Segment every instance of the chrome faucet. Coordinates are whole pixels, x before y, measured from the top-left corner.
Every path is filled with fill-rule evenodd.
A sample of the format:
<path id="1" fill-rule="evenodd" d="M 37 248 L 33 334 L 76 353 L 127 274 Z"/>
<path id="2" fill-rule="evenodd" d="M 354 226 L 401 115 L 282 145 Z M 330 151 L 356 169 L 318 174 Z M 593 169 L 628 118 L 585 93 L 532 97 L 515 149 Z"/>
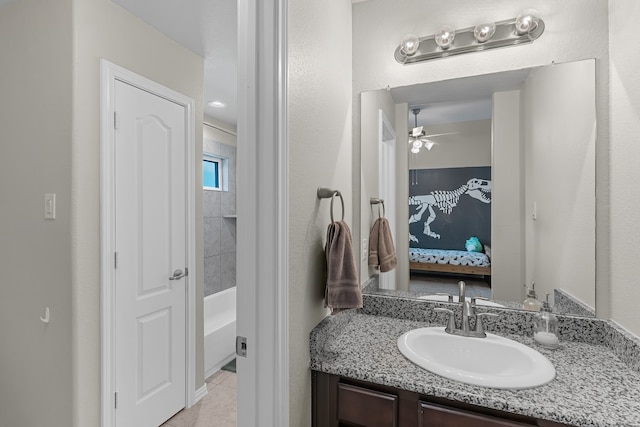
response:
<path id="1" fill-rule="evenodd" d="M 452 310 L 441 308 L 436 308 L 433 310 L 440 312 L 448 313 L 449 317 L 445 331 L 450 334 L 459 335 L 467 337 L 471 337 L 484 338 L 486 335 L 482 321 L 482 317 L 497 317 L 497 314 L 489 313 L 480 313 L 476 315 L 474 308 L 478 299 L 488 299 L 481 297 L 473 297 L 470 302 L 466 299 L 465 292 L 465 281 L 459 281 L 458 283 L 459 295 L 458 300 L 462 305 L 462 317 L 461 324 L 459 328 L 456 325 L 454 313 Z M 469 318 L 475 316 L 476 320 L 476 325 L 475 330 L 471 330 L 469 320 Z"/>

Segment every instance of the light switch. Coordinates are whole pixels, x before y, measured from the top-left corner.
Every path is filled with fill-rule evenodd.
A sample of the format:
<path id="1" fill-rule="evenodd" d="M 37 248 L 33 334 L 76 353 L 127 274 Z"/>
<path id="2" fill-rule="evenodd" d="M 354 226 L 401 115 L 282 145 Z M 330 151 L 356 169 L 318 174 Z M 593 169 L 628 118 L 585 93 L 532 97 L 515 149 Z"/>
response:
<path id="1" fill-rule="evenodd" d="M 45 194 L 45 195 L 44 219 L 55 220 L 56 214 L 56 193 L 52 194 Z"/>
<path id="2" fill-rule="evenodd" d="M 537 202 L 534 201 L 532 207 L 532 218 L 533 220 L 537 220 Z"/>
<path id="3" fill-rule="evenodd" d="M 364 238 L 363 240 L 362 238 L 361 253 L 361 259 L 363 262 L 368 260 L 368 239 Z"/>

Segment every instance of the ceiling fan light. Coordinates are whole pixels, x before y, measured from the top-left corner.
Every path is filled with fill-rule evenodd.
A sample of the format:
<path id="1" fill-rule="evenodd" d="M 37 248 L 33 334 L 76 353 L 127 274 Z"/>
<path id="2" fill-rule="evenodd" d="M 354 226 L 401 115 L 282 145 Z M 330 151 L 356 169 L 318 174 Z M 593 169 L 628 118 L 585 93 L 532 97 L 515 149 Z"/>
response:
<path id="1" fill-rule="evenodd" d="M 414 140 L 412 144 L 413 149 L 420 149 L 422 145 L 422 141 L 418 140 Z"/>
<path id="2" fill-rule="evenodd" d="M 414 154 L 418 154 L 420 150 L 415 148 L 412 148 L 411 151 Z"/>
<path id="3" fill-rule="evenodd" d="M 434 144 L 435 143 L 429 140 L 428 140 L 424 142 L 425 149 L 426 148 L 428 149 L 426 150 L 431 150 L 433 148 Z"/>
<path id="4" fill-rule="evenodd" d="M 415 138 L 421 136 L 423 133 L 423 126 L 418 126 L 420 127 L 414 127 L 411 132 L 411 136 Z"/>

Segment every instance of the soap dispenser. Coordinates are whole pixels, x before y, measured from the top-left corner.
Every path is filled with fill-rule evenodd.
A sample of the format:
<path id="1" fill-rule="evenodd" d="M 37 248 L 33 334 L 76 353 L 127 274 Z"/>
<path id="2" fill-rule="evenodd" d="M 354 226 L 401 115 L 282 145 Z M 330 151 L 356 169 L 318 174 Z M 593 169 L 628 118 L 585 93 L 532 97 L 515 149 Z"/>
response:
<path id="1" fill-rule="evenodd" d="M 559 347 L 559 340 L 557 334 L 557 330 L 558 322 L 557 318 L 553 313 L 548 301 L 550 295 L 546 293 L 546 300 L 543 304 L 540 312 L 535 315 L 534 322 L 534 332 L 533 336 L 536 343 L 548 349 L 555 349 Z"/>
<path id="2" fill-rule="evenodd" d="M 523 305 L 525 310 L 534 311 L 540 311 L 543 305 L 541 301 L 537 299 L 537 296 L 535 290 L 535 282 L 531 282 L 531 287 L 527 293 L 527 298 L 524 300 Z"/>

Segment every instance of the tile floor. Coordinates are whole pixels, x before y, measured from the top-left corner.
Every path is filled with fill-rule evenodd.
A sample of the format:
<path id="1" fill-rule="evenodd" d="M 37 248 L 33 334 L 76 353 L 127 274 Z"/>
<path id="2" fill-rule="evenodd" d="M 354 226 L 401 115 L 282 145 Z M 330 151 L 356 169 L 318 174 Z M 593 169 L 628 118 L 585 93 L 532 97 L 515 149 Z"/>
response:
<path id="1" fill-rule="evenodd" d="M 164 423 L 161 427 L 236 427 L 236 373 L 220 370 L 207 379 L 206 382 L 208 393 L 204 398 L 191 408 L 183 410 Z"/>

